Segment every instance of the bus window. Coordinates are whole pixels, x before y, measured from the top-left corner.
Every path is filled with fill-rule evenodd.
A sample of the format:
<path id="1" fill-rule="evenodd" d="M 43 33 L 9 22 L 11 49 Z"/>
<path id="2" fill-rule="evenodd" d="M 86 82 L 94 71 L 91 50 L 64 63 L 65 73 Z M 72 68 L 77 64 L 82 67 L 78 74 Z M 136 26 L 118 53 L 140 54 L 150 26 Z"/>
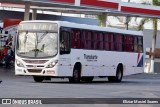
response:
<path id="1" fill-rule="evenodd" d="M 103 33 L 98 33 L 97 42 L 97 49 L 102 50 L 103 50 Z"/>
<path id="2" fill-rule="evenodd" d="M 134 38 L 134 42 L 133 40 L 134 44 L 134 52 L 138 52 L 138 37 L 136 35 Z"/>
<path id="3" fill-rule="evenodd" d="M 129 52 L 133 52 L 134 51 L 133 42 L 133 36 L 129 36 Z"/>
<path id="4" fill-rule="evenodd" d="M 61 54 L 70 53 L 70 33 L 65 31 L 62 31 L 60 37 L 60 52 Z"/>
<path id="5" fill-rule="evenodd" d="M 81 42 L 80 35 L 81 37 L 80 32 L 81 31 L 74 29 L 73 29 L 72 32 L 72 48 L 81 48 Z"/>
<path id="6" fill-rule="evenodd" d="M 85 31 L 83 32 L 84 42 L 84 48 L 87 49 L 92 49 L 92 36 L 91 38 L 92 34 L 91 36 L 92 32 L 90 31 Z"/>
<path id="7" fill-rule="evenodd" d="M 98 37 L 98 32 L 93 32 L 93 49 L 97 49 L 97 45 L 98 39 L 97 41 Z"/>
<path id="8" fill-rule="evenodd" d="M 93 35 L 93 49 L 98 50 L 103 50 L 103 34 L 99 32 L 94 32 Z"/>
<path id="9" fill-rule="evenodd" d="M 103 34 L 99 32 L 94 32 L 93 35 L 93 49 L 99 50 L 103 50 Z"/>
<path id="10" fill-rule="evenodd" d="M 138 37 L 138 52 L 143 52 L 143 38 L 142 37 Z"/>
<path id="11" fill-rule="evenodd" d="M 124 51 L 129 52 L 133 52 L 133 48 L 134 50 L 133 45 L 133 36 L 131 36 L 125 35 L 124 40 Z"/>
<path id="12" fill-rule="evenodd" d="M 85 31 L 82 31 L 81 40 L 81 48 L 84 49 L 85 49 Z"/>
<path id="13" fill-rule="evenodd" d="M 109 39 L 108 37 L 109 41 L 109 50 L 114 50 L 114 40 L 113 33 L 109 33 L 108 35 Z"/>
<path id="14" fill-rule="evenodd" d="M 116 34 L 115 39 L 115 50 L 118 51 L 122 51 L 122 42 L 123 44 L 122 39 L 123 41 L 123 36 L 120 34 Z"/>
<path id="15" fill-rule="evenodd" d="M 81 48 L 81 42 L 80 38 L 81 40 L 80 34 L 80 30 L 73 29 L 72 32 L 71 37 L 72 35 L 72 48 Z"/>
<path id="16" fill-rule="evenodd" d="M 104 41 L 103 46 L 104 44 L 104 50 L 109 50 L 109 38 L 108 33 L 105 33 L 104 36 Z"/>

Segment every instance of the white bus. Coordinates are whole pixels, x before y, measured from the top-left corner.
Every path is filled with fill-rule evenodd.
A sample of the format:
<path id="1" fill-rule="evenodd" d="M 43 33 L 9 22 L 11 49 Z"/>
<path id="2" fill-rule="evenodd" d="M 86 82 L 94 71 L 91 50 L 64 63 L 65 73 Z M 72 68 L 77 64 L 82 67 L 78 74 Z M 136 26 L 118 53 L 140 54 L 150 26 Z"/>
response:
<path id="1" fill-rule="evenodd" d="M 69 78 L 69 82 L 73 83 L 77 83 L 81 81 L 91 82 L 94 77 L 108 77 L 108 80 L 114 82 L 121 82 L 123 76 L 128 75 L 135 74 L 143 72 L 144 56 L 143 39 L 143 33 L 141 32 L 112 28 L 73 23 L 61 21 L 24 21 L 19 24 L 18 29 L 18 34 L 16 38 L 16 52 L 15 75 L 28 75 L 32 76 L 36 82 L 41 82 L 45 79 L 54 77 L 61 78 Z"/>

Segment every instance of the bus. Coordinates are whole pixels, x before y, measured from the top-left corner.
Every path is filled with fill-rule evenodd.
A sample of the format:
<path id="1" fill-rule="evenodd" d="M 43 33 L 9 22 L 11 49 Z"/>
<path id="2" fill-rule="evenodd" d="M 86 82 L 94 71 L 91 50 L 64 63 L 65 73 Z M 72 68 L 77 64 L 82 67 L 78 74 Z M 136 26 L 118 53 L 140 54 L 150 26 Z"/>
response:
<path id="1" fill-rule="evenodd" d="M 50 21 L 37 20 L 33 21 L 22 21 L 18 26 L 18 33 L 16 37 L 15 58 L 15 75 L 26 75 L 33 76 L 34 82 L 42 82 L 46 79 L 57 78 L 68 78 L 70 83 L 78 83 L 82 81 L 86 82 L 90 82 L 96 77 L 104 78 L 103 77 L 108 78 L 108 81 L 115 82 L 121 82 L 123 76 L 140 73 L 143 73 L 144 57 L 144 50 L 143 33 L 139 31 L 135 31 L 119 29 L 116 28 L 102 27 L 90 25 L 80 24 L 62 21 Z"/>

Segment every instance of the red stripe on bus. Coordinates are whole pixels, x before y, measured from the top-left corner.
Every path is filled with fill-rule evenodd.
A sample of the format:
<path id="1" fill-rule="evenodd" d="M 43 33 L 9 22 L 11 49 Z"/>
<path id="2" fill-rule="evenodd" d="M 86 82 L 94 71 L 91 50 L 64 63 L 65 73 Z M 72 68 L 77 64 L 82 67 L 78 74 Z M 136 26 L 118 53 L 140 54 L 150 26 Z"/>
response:
<path id="1" fill-rule="evenodd" d="M 105 8 L 103 7 L 108 8 L 118 9 L 119 4 L 117 3 L 104 1 L 94 0 L 81 0 L 81 4 L 84 5 L 86 5 L 97 6 Z"/>
<path id="2" fill-rule="evenodd" d="M 160 10 L 156 10 L 146 9 L 140 8 L 130 7 L 122 6 L 121 9 L 122 12 L 126 12 L 137 13 L 143 14 L 154 15 L 160 15 Z"/>
<path id="3" fill-rule="evenodd" d="M 48 0 L 53 2 L 55 2 L 53 1 L 57 2 L 70 3 L 75 3 L 75 0 Z"/>

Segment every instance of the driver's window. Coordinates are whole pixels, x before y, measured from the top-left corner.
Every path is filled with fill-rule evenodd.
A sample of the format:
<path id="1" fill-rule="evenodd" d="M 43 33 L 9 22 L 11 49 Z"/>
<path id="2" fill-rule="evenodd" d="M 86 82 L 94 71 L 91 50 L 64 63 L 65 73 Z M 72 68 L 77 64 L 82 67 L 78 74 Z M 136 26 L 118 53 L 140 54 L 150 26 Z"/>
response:
<path id="1" fill-rule="evenodd" d="M 60 52 L 61 54 L 65 54 L 70 53 L 70 33 L 65 31 L 62 31 L 60 37 Z"/>

